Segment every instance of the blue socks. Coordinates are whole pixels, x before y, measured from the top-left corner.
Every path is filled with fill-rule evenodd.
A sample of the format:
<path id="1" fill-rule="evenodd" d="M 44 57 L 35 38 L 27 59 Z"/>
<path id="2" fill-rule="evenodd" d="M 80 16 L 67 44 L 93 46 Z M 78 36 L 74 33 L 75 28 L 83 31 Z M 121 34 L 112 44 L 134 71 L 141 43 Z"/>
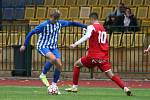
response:
<path id="1" fill-rule="evenodd" d="M 58 80 L 60 76 L 60 72 L 61 74 L 60 69 L 59 71 L 56 67 L 54 73 L 53 78 L 53 82 L 56 83 L 57 83 Z M 47 74 L 48 70 L 49 71 L 52 66 L 52 64 L 48 61 L 47 61 L 44 66 L 43 70 L 42 71 L 43 74 Z"/>
<path id="2" fill-rule="evenodd" d="M 47 74 L 47 73 L 50 69 L 52 66 L 52 64 L 48 61 L 47 61 L 44 66 L 43 70 L 42 71 L 43 74 Z"/>
<path id="3" fill-rule="evenodd" d="M 60 76 L 60 72 L 61 74 L 60 69 L 59 71 L 56 67 L 54 73 L 53 78 L 53 82 L 56 83 L 57 83 L 58 80 Z"/>

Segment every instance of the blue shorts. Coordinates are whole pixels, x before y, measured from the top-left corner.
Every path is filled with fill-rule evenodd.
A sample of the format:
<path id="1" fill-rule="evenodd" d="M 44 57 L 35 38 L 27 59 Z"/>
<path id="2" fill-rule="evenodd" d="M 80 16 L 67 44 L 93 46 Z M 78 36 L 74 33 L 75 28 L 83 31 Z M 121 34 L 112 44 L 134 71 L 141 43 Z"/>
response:
<path id="1" fill-rule="evenodd" d="M 59 51 L 56 47 L 56 49 L 42 48 L 37 50 L 40 52 L 39 53 L 43 55 L 44 56 L 46 56 L 47 53 L 50 52 L 54 54 L 56 58 L 60 58 L 61 56 Z"/>

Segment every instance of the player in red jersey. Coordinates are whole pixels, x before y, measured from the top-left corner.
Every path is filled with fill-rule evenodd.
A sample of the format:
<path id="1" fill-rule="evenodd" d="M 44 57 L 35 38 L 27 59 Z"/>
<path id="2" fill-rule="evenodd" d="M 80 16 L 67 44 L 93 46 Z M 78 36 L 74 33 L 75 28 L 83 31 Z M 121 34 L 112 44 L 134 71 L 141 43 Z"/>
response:
<path id="1" fill-rule="evenodd" d="M 132 95 L 130 90 L 126 87 L 124 83 L 120 78 L 119 76 L 114 75 L 111 69 L 111 65 L 109 61 L 109 47 L 107 39 L 107 35 L 105 30 L 103 26 L 98 21 L 98 14 L 93 12 L 89 16 L 91 23 L 92 24 L 87 27 L 86 33 L 82 38 L 73 44 L 70 45 L 71 48 L 73 48 L 85 41 L 89 39 L 89 47 L 87 56 L 81 58 L 77 61 L 76 61 L 74 65 L 73 76 L 73 86 L 70 88 L 66 88 L 65 90 L 69 92 L 77 92 L 78 90 L 78 82 L 80 70 L 80 68 L 84 66 L 88 68 L 96 67 L 96 66 L 103 72 L 105 72 L 108 77 L 113 81 L 121 88 L 123 89 L 128 96 L 130 96 Z"/>

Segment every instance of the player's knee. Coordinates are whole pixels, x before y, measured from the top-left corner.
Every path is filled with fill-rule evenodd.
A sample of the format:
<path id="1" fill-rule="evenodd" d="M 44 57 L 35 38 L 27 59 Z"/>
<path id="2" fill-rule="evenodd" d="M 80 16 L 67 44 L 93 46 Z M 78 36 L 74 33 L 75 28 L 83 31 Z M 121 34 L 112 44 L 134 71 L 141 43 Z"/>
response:
<path id="1" fill-rule="evenodd" d="M 60 67 L 62 67 L 62 63 L 60 59 L 57 59 L 57 62 Z"/>
<path id="2" fill-rule="evenodd" d="M 56 64 L 57 60 L 56 62 L 56 59 L 52 59 L 49 61 L 53 64 Z"/>
<path id="3" fill-rule="evenodd" d="M 56 60 L 56 58 L 54 54 L 50 52 L 49 51 L 46 55 L 46 56 L 50 61 L 52 64 L 55 64 Z"/>
<path id="4" fill-rule="evenodd" d="M 62 63 L 59 63 L 59 66 L 62 67 Z"/>
<path id="5" fill-rule="evenodd" d="M 60 70 L 62 70 L 62 65 L 61 61 L 60 61 L 56 59 L 55 62 L 56 68 Z"/>
<path id="6" fill-rule="evenodd" d="M 62 63 L 59 63 L 58 65 L 60 70 L 62 70 Z"/>
<path id="7" fill-rule="evenodd" d="M 75 62 L 74 66 L 78 67 L 82 67 L 83 66 L 80 60 L 79 60 Z"/>
<path id="8" fill-rule="evenodd" d="M 110 78 L 112 78 L 114 75 L 111 69 L 106 71 L 105 70 L 105 74 Z"/>
<path id="9" fill-rule="evenodd" d="M 82 66 L 78 63 L 75 63 L 74 66 L 76 67 L 80 67 Z"/>
<path id="10" fill-rule="evenodd" d="M 82 67 L 78 66 L 74 66 L 74 69 L 79 68 L 80 69 Z"/>

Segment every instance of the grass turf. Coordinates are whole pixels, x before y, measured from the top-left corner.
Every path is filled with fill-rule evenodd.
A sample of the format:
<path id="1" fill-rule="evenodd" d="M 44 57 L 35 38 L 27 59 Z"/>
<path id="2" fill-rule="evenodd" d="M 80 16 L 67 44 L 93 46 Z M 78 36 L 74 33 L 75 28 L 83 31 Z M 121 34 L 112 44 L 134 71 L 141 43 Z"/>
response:
<path id="1" fill-rule="evenodd" d="M 117 88 L 104 88 L 86 87 L 82 87 L 78 88 L 81 90 L 77 93 L 68 93 L 63 90 L 67 87 L 60 87 L 61 95 L 48 95 L 47 92 L 47 88 L 45 87 L 32 87 L 10 86 L 0 86 L 0 100 L 150 100 L 150 89 L 132 89 L 134 96 L 130 97 L 126 96 L 124 92 L 121 89 Z"/>

